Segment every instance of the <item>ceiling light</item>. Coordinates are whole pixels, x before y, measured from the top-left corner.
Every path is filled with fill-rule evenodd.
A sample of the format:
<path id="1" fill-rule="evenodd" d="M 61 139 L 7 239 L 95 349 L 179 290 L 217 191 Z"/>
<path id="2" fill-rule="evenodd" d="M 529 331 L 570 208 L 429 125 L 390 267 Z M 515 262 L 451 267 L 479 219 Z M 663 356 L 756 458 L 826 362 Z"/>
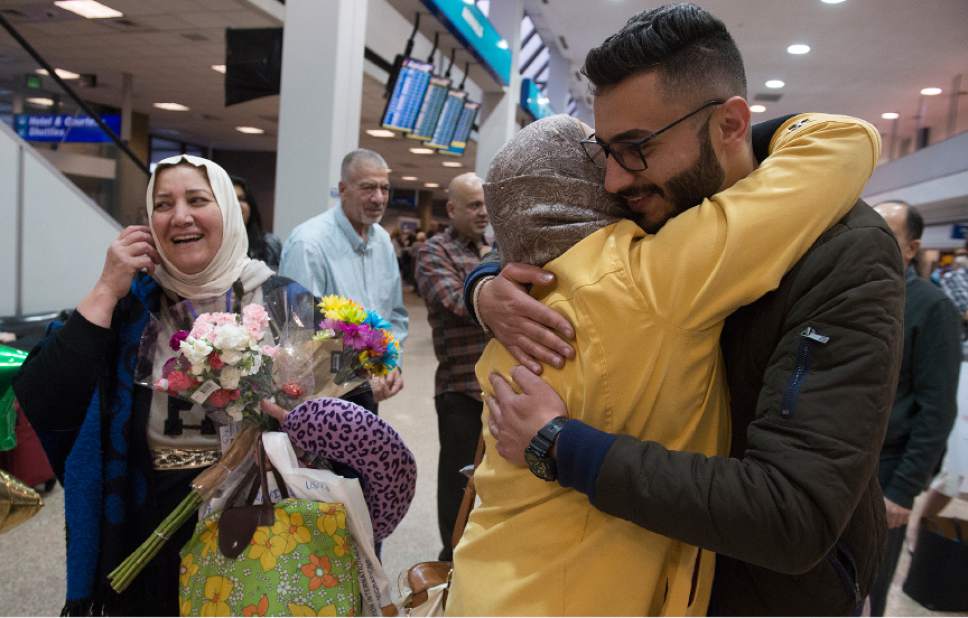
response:
<path id="1" fill-rule="evenodd" d="M 70 80 L 77 79 L 81 76 L 76 73 L 63 69 L 59 68 L 55 68 L 55 72 L 57 76 L 64 80 Z M 48 70 L 40 68 L 35 71 L 37 74 L 45 76 L 49 75 Z"/>
<path id="2" fill-rule="evenodd" d="M 89 19 L 98 19 L 122 17 L 123 13 L 93 0 L 60 0 L 53 3 L 58 7 Z"/>
<path id="3" fill-rule="evenodd" d="M 811 50 L 810 46 L 805 44 L 801 44 L 792 44 L 787 47 L 787 53 L 794 55 L 801 55 L 809 53 Z"/>
<path id="4" fill-rule="evenodd" d="M 756 104 L 749 107 L 750 111 L 754 113 L 762 113 L 766 111 L 766 107 L 762 105 Z"/>
<path id="5" fill-rule="evenodd" d="M 463 164 L 459 162 L 455 161 L 444 161 L 443 163 L 442 161 L 442 166 L 450 168 L 459 168 L 463 167 Z"/>
<path id="6" fill-rule="evenodd" d="M 234 128 L 240 132 L 246 134 L 262 134 L 266 131 L 260 128 L 248 126 L 238 126 Z"/>
<path id="7" fill-rule="evenodd" d="M 417 147 L 415 148 L 410 148 L 409 151 L 414 154 L 423 155 L 427 155 L 432 154 L 436 151 L 432 150 L 434 149 Z"/>
<path id="8" fill-rule="evenodd" d="M 392 131 L 384 129 L 371 129 L 364 131 L 369 135 L 373 137 L 380 138 L 391 138 L 396 136 L 396 133 Z"/>
<path id="9" fill-rule="evenodd" d="M 216 65 L 211 65 L 211 68 L 215 71 L 219 73 L 224 74 L 226 73 L 226 65 L 222 64 L 214 64 Z"/>
<path id="10" fill-rule="evenodd" d="M 894 120 L 899 118 L 899 113 L 895 112 L 887 112 L 881 114 L 881 118 L 887 120 Z"/>
<path id="11" fill-rule="evenodd" d="M 401 180 L 406 181 L 415 181 L 419 179 L 415 176 L 403 176 L 402 175 Z"/>
<path id="12" fill-rule="evenodd" d="M 184 105 L 178 103 L 172 102 L 157 102 L 153 104 L 156 108 L 169 111 L 188 111 L 190 108 Z"/>
<path id="13" fill-rule="evenodd" d="M 941 88 L 933 87 L 929 87 L 921 90 L 919 94 L 926 96 L 934 96 L 939 95 L 943 92 Z"/>
<path id="14" fill-rule="evenodd" d="M 823 3 L 830 4 L 838 4 L 843 2 L 846 0 L 822 0 Z"/>
<path id="15" fill-rule="evenodd" d="M 502 39 L 496 44 L 498 48 L 506 50 L 507 49 L 509 49 L 509 44 L 506 39 Z"/>
<path id="16" fill-rule="evenodd" d="M 26 101 L 31 104 L 43 107 L 50 107 L 54 105 L 54 100 L 50 98 L 44 97 L 31 97 L 26 99 Z"/>
<path id="17" fill-rule="evenodd" d="M 776 79 L 772 79 L 765 82 L 765 87 L 773 89 L 779 89 L 784 87 L 786 83 L 781 80 Z"/>
<path id="18" fill-rule="evenodd" d="M 439 188 L 440 184 L 433 182 L 427 182 L 422 185 L 426 188 Z"/>

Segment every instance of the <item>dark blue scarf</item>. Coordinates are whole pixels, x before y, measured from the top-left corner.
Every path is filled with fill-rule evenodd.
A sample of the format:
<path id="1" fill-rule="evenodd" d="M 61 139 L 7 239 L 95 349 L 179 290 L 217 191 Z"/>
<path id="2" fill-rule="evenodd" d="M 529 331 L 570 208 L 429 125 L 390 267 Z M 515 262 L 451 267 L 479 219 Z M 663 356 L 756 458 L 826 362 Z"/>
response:
<path id="1" fill-rule="evenodd" d="M 64 466 L 65 512 L 67 531 L 67 602 L 64 613 L 101 613 L 104 600 L 97 590 L 99 558 L 105 559 L 102 534 L 118 531 L 119 547 L 121 543 L 120 527 L 125 523 L 127 509 L 143 507 L 147 494 L 147 481 L 144 470 L 129 465 L 128 437 L 133 397 L 133 371 L 142 333 L 148 321 L 149 309 L 157 307 L 160 289 L 155 281 L 146 276 L 138 276 L 132 283 L 130 296 L 123 301 L 125 309 L 114 314 L 118 323 L 111 326 L 118 331 L 117 355 L 112 384 L 106 389 L 96 388 L 83 422 Z"/>

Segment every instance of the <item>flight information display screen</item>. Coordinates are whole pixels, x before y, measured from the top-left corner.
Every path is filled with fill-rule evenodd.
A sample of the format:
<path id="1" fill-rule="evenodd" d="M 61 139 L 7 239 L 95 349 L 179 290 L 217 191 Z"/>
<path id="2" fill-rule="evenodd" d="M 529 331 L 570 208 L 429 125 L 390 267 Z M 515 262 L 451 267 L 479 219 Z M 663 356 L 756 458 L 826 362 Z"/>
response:
<path id="1" fill-rule="evenodd" d="M 445 104 L 449 90 L 450 80 L 442 77 L 432 77 L 426 91 L 412 132 L 408 134 L 409 139 L 428 140 L 432 138 Z"/>
<path id="2" fill-rule="evenodd" d="M 406 57 L 402 62 L 392 93 L 388 100 L 383 116 L 382 124 L 384 128 L 402 131 L 413 131 L 424 97 L 432 78 L 433 65 Z"/>
<path id="3" fill-rule="evenodd" d="M 449 147 L 444 152 L 445 154 L 462 155 L 464 152 L 480 106 L 480 104 L 472 101 L 465 101 L 463 109 L 460 115 Z"/>
<path id="4" fill-rule="evenodd" d="M 432 138 L 425 144 L 429 147 L 444 150 L 449 148 L 463 111 L 467 93 L 460 90 L 450 90 L 448 94 Z"/>

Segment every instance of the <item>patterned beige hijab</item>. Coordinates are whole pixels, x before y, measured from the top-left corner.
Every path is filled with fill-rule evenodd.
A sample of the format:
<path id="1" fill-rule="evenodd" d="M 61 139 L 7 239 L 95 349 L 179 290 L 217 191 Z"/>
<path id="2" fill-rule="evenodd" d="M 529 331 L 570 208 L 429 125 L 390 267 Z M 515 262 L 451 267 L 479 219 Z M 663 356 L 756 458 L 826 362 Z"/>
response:
<path id="1" fill-rule="evenodd" d="M 604 191 L 601 171 L 585 155 L 579 142 L 588 136 L 586 127 L 574 118 L 564 115 L 556 115 L 532 123 L 516 134 L 497 154 L 490 167 L 484 187 L 487 207 L 504 262 L 521 262 L 541 266 L 559 256 L 588 235 L 623 218 L 634 218 L 622 200 Z"/>
<path id="2" fill-rule="evenodd" d="M 184 299 L 197 299 L 213 297 L 225 293 L 237 280 L 241 280 L 245 292 L 252 291 L 266 281 L 274 273 L 264 262 L 247 258 L 248 239 L 239 204 L 231 178 L 221 166 L 207 159 L 185 154 L 168 157 L 160 162 L 148 182 L 146 195 L 148 220 L 150 227 L 154 205 L 153 192 L 155 181 L 159 170 L 182 163 L 204 168 L 211 188 L 222 215 L 222 244 L 212 261 L 199 273 L 187 274 L 180 271 L 173 265 L 163 251 L 159 242 L 155 244 L 162 263 L 155 270 L 154 277 L 164 289 Z M 152 235 L 156 236 L 152 225 Z"/>

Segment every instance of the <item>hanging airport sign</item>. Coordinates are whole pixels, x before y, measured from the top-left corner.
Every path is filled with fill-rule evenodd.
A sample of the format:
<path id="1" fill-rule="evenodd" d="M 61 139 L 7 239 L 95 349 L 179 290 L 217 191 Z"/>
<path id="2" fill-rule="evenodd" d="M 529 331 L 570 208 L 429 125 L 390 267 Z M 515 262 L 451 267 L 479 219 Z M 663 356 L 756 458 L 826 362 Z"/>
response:
<path id="1" fill-rule="evenodd" d="M 520 106 L 526 112 L 535 120 L 549 116 L 555 113 L 551 106 L 548 98 L 541 90 L 536 82 L 529 78 L 523 78 L 521 86 L 521 93 Z"/>
<path id="2" fill-rule="evenodd" d="M 431 11 L 499 83 L 504 86 L 509 85 L 511 74 L 511 51 L 507 42 L 497 31 L 481 10 L 474 4 L 469 4 L 461 0 L 423 0 L 424 5 Z"/>
<path id="3" fill-rule="evenodd" d="M 93 118 L 86 115 L 52 114 L 17 114 L 14 119 L 14 126 L 17 133 L 23 140 L 37 142 L 80 143 L 96 143 L 112 141 L 110 137 L 100 128 Z M 114 114 L 101 116 L 102 121 L 116 133 L 120 135 L 120 115 Z"/>

